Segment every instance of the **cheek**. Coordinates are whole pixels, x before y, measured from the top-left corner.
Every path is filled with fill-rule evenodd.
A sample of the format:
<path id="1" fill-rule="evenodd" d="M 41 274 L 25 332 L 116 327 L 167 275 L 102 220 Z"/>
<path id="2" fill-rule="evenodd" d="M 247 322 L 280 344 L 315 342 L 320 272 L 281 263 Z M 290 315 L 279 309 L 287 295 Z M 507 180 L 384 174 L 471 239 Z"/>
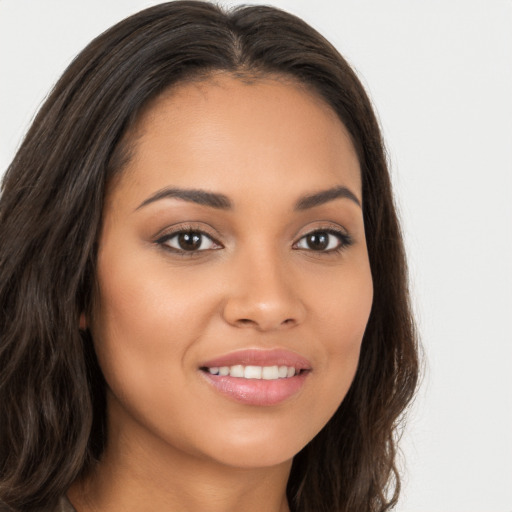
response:
<path id="1" fill-rule="evenodd" d="M 175 349 L 179 348 L 180 340 L 185 340 L 190 337 L 191 329 L 197 328 L 200 321 L 198 302 L 198 296 L 190 282 L 181 282 L 166 268 L 161 269 L 154 265 L 146 264 L 141 272 L 140 266 L 118 257 L 115 268 L 99 265 L 100 270 L 98 279 L 101 284 L 98 301 L 93 318 L 96 331 L 96 338 L 108 343 L 112 340 L 122 340 L 123 350 L 140 351 L 145 356 L 158 356 L 160 351 L 167 353 L 171 340 Z"/>
<path id="2" fill-rule="evenodd" d="M 166 281 L 166 274 L 161 272 L 158 279 L 147 266 L 144 272 L 134 272 L 134 267 L 125 265 L 122 258 L 118 258 L 116 268 L 99 267 L 99 281 L 101 285 L 91 328 L 98 360 L 109 389 L 109 420 L 113 429 L 131 428 L 134 419 L 149 431 L 158 432 L 163 437 L 167 436 L 161 430 L 175 422 L 176 411 L 187 410 L 187 394 L 174 391 L 184 389 L 182 378 L 187 352 L 195 337 L 190 326 L 197 328 L 198 315 L 191 315 L 198 303 L 187 287 L 183 289 L 174 283 L 173 287 Z M 188 415 L 191 421 L 201 422 L 194 417 L 197 411 L 191 410 Z"/>
<path id="3" fill-rule="evenodd" d="M 323 333 L 327 350 L 330 356 L 342 355 L 348 352 L 358 352 L 371 310 L 373 299 L 373 285 L 371 273 L 365 251 L 362 256 L 354 259 L 354 264 L 345 266 L 335 277 L 328 275 L 316 281 L 309 294 L 311 307 L 315 307 L 316 314 L 312 316 L 318 330 Z"/>
<path id="4" fill-rule="evenodd" d="M 100 284 L 91 324 L 91 329 L 99 362 L 108 385 L 121 398 L 127 393 L 142 393 L 147 382 L 151 382 L 159 374 L 162 386 L 166 385 L 165 380 L 173 372 L 168 368 L 166 373 L 157 370 L 168 358 L 170 333 L 179 328 L 180 324 L 172 325 L 172 318 L 166 310 L 167 303 L 162 296 L 166 283 L 155 281 L 147 267 L 143 272 L 139 270 L 142 266 L 133 264 L 129 258 L 118 257 L 109 259 L 107 253 L 98 259 L 98 280 Z M 175 364 L 179 364 L 179 351 L 176 351 Z M 116 265 L 108 265 L 113 260 Z"/>
<path id="5" fill-rule="evenodd" d="M 323 375 L 322 398 L 315 405 L 315 411 L 326 423 L 334 413 L 346 395 L 355 375 L 358 365 L 362 341 L 372 306 L 373 296 L 373 285 L 369 265 L 363 260 L 364 264 L 355 267 L 335 280 L 325 280 L 322 292 L 319 287 L 311 299 L 317 304 L 317 314 L 315 318 L 315 329 L 324 348 L 323 357 L 318 366 Z"/>
<path id="6" fill-rule="evenodd" d="M 216 304 L 212 283 L 191 272 L 174 272 L 159 258 L 155 263 L 155 258 L 140 259 L 126 256 L 114 258 L 105 253 L 98 261 L 98 281 L 100 285 L 96 305 L 92 317 L 91 328 L 99 363 L 108 385 L 116 397 L 123 403 L 148 404 L 153 403 L 154 408 L 172 398 L 176 407 L 181 407 L 182 394 L 170 395 L 168 391 L 175 388 L 181 376 L 190 370 L 190 360 L 197 340 L 205 330 L 214 315 Z"/>

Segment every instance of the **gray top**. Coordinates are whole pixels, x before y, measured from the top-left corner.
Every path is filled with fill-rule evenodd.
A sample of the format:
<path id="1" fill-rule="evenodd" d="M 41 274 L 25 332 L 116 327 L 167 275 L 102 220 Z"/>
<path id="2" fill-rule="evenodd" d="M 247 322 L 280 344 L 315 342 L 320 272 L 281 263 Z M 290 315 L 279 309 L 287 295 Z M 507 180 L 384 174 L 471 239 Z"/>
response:
<path id="1" fill-rule="evenodd" d="M 52 512 L 77 512 L 76 510 L 73 506 L 68 499 L 66 495 L 65 495 L 61 497 L 57 506 Z"/>

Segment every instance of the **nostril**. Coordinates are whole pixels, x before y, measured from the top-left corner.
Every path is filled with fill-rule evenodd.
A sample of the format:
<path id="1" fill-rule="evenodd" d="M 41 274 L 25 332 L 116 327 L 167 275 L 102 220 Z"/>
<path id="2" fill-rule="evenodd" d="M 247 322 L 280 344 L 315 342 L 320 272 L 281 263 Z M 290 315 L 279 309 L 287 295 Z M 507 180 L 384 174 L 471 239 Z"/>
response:
<path id="1" fill-rule="evenodd" d="M 270 328 L 264 325 L 266 322 L 259 322 L 255 320 L 248 318 L 238 318 L 235 323 L 239 327 L 253 327 L 257 326 L 257 327 L 265 329 Z M 289 327 L 295 325 L 296 321 L 294 318 L 288 318 L 275 325 L 275 328 L 279 326 L 284 327 L 284 326 Z"/>

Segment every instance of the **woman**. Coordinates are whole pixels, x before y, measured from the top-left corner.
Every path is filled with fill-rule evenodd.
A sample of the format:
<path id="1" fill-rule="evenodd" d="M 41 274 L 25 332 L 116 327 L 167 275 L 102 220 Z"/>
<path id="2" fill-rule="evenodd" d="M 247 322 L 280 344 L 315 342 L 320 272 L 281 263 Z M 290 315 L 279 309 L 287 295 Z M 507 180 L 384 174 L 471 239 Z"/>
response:
<path id="1" fill-rule="evenodd" d="M 326 40 L 298 18 L 269 7 L 243 7 L 227 13 L 212 4 L 184 1 L 159 5 L 128 18 L 94 40 L 71 64 L 40 111 L 4 179 L 0 210 L 1 400 L 0 497 L 11 510 L 109 510 L 384 511 L 396 504 L 400 487 L 395 458 L 396 428 L 416 385 L 418 368 L 415 335 L 407 297 L 406 267 L 379 128 L 364 90 L 347 63 Z"/>

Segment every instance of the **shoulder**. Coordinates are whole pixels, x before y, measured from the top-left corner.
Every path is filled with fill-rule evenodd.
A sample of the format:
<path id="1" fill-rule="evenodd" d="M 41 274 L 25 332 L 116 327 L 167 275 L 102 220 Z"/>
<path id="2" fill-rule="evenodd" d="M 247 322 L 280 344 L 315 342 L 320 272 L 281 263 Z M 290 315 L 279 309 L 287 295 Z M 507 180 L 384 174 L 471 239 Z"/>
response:
<path id="1" fill-rule="evenodd" d="M 59 500 L 55 507 L 46 509 L 41 512 L 77 512 L 76 510 L 68 499 L 66 495 L 63 495 Z"/>
<path id="2" fill-rule="evenodd" d="M 47 511 L 50 512 L 77 512 L 76 510 L 64 494 L 60 499 L 56 507 L 51 511 Z"/>

